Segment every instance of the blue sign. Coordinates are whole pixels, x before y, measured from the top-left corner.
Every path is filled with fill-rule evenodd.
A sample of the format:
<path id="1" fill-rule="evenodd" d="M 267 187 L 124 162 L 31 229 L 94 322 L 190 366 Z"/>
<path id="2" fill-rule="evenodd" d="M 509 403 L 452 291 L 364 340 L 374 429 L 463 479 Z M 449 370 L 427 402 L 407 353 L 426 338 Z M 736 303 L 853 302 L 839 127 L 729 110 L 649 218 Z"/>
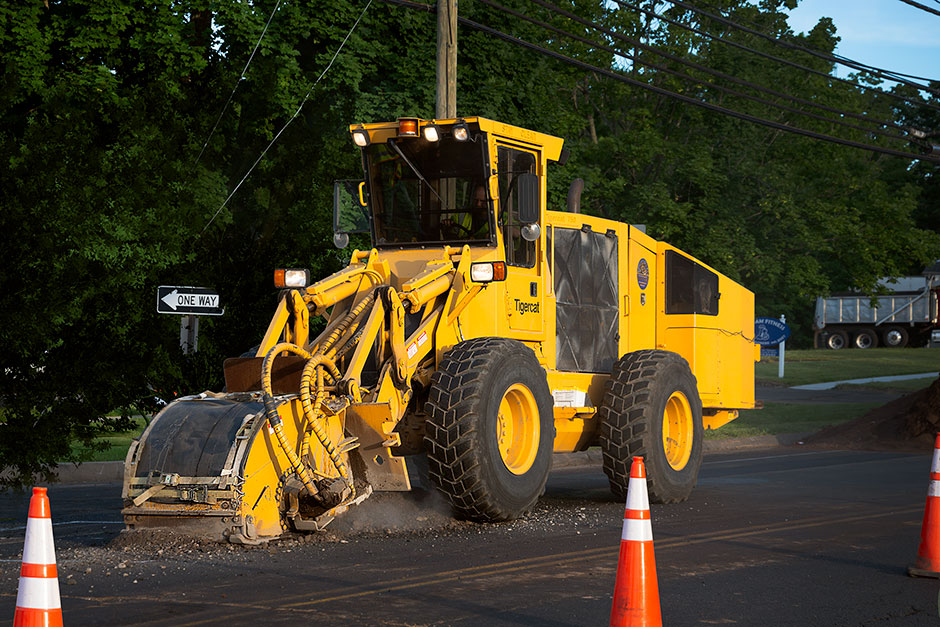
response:
<path id="1" fill-rule="evenodd" d="M 646 259 L 641 258 L 637 267 L 637 279 L 640 289 L 643 290 L 647 287 L 649 279 L 649 269 Z"/>
<path id="2" fill-rule="evenodd" d="M 755 337 L 754 342 L 762 346 L 775 346 L 783 342 L 789 338 L 791 332 L 789 326 L 785 323 L 777 319 L 764 317 L 755 318 Z"/>

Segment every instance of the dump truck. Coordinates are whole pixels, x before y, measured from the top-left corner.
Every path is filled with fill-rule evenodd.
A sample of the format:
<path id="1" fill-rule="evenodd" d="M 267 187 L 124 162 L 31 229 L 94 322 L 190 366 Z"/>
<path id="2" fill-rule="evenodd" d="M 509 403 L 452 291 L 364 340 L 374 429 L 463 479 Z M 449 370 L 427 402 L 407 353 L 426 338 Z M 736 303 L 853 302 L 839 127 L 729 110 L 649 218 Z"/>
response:
<path id="1" fill-rule="evenodd" d="M 352 251 L 347 267 L 315 283 L 301 267 L 275 270 L 275 285 L 283 291 L 269 326 L 253 354 L 224 361 L 225 391 L 179 398 L 160 411 L 129 450 L 125 464 L 123 516 L 128 528 L 175 527 L 240 543 L 259 543 L 293 532 L 315 531 L 377 491 L 408 491 L 419 467 L 463 519 L 504 522 L 527 514 L 544 491 L 554 452 L 575 452 L 599 445 L 612 492 L 625 498 L 632 456 L 646 457 L 649 493 L 656 503 L 686 500 L 695 485 L 702 459 L 704 429 L 716 429 L 754 405 L 754 294 L 711 267 L 633 226 L 579 213 L 581 181 L 572 184 L 567 207 L 547 207 L 547 164 L 567 159 L 561 138 L 478 117 L 440 120 L 412 118 L 350 126 L 351 139 L 361 150 L 365 180 L 337 182 L 334 192 L 335 242 L 347 246 L 350 234 L 368 231 L 371 248 Z"/>
<path id="2" fill-rule="evenodd" d="M 924 269 L 922 276 L 886 278 L 879 281 L 879 294 L 866 294 L 855 291 L 817 298 L 814 319 L 814 344 L 816 348 L 841 349 L 848 346 L 864 349 L 880 346 L 899 349 L 908 346 L 923 346 L 931 342 L 931 336 L 940 330 L 938 315 L 940 298 L 940 261 Z"/>

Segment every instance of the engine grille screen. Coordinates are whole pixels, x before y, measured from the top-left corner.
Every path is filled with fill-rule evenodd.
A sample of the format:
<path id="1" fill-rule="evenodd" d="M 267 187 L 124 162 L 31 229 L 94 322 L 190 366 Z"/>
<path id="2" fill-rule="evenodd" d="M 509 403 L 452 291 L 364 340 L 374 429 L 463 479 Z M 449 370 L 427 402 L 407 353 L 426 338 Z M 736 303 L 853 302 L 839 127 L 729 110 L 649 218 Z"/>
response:
<path id="1" fill-rule="evenodd" d="M 554 257 L 554 276 L 556 299 L 556 367 L 564 371 L 609 373 L 618 357 L 619 334 L 618 330 L 619 310 L 618 287 L 618 241 L 615 233 L 598 233 L 586 228 L 570 229 L 554 227 L 553 231 Z"/>

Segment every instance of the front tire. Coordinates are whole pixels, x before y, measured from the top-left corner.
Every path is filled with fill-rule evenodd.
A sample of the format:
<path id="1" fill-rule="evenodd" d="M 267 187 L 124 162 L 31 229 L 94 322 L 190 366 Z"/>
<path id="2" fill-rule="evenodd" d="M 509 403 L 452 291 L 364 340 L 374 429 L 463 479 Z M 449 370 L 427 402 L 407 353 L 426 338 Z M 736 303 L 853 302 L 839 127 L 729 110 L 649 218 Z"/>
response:
<path id="1" fill-rule="evenodd" d="M 446 356 L 434 376 L 426 408 L 428 415 L 425 443 L 428 453 L 429 475 L 436 487 L 447 496 L 457 513 L 470 519 L 481 521 L 504 521 L 518 518 L 529 511 L 543 492 L 550 468 L 554 436 L 553 405 L 545 374 L 533 351 L 518 341 L 501 338 L 478 338 L 459 343 Z"/>
<path id="2" fill-rule="evenodd" d="M 675 353 L 657 350 L 643 350 L 625 355 L 615 365 L 611 377 L 606 385 L 604 401 L 600 410 L 601 422 L 600 442 L 603 455 L 603 465 L 613 493 L 620 498 L 626 498 L 632 456 L 644 456 L 646 465 L 648 490 L 651 501 L 661 503 L 676 503 L 687 499 L 696 483 L 703 456 L 703 438 L 702 407 L 696 380 L 685 359 Z"/>
<path id="3" fill-rule="evenodd" d="M 885 329 L 883 333 L 883 342 L 886 347 L 895 348 L 902 348 L 907 346 L 909 338 L 907 330 L 899 326 L 892 326 Z"/>

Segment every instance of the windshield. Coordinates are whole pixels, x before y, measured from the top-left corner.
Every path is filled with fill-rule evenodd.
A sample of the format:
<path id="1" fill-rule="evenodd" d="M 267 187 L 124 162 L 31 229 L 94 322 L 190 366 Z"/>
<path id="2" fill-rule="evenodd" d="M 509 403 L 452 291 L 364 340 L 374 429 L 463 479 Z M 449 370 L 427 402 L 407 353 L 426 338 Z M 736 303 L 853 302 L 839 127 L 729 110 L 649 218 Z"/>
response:
<path id="1" fill-rule="evenodd" d="M 478 135 L 470 141 L 460 142 L 447 137 L 433 143 L 422 139 L 391 140 L 387 143 L 373 144 L 363 149 L 370 188 L 369 204 L 372 210 L 376 245 L 391 244 L 433 244 L 478 241 L 490 242 L 493 230 L 491 204 L 487 194 L 485 141 Z"/>

